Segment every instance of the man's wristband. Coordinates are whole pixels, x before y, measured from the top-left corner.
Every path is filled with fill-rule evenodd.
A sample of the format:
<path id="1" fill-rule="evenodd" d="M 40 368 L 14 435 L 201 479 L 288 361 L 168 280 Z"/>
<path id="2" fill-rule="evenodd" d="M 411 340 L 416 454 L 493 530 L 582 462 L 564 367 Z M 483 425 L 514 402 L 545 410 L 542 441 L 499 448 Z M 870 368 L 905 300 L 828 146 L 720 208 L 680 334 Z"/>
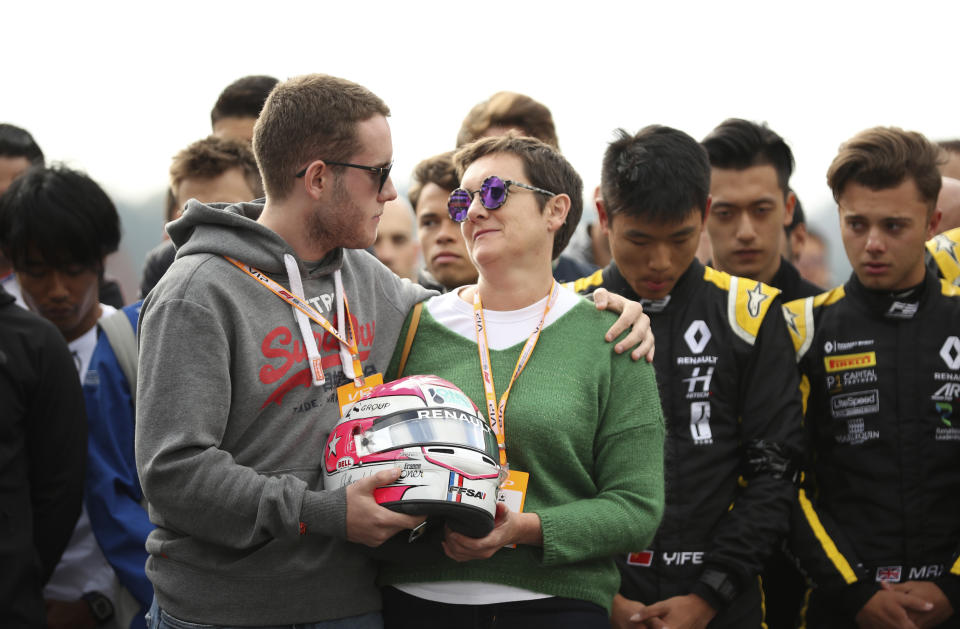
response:
<path id="1" fill-rule="evenodd" d="M 705 568 L 702 572 L 698 581 L 693 588 L 691 592 L 700 596 L 717 611 L 725 609 L 739 594 L 738 587 L 727 573 L 713 568 Z"/>
<path id="2" fill-rule="evenodd" d="M 101 593 L 93 590 L 92 592 L 84 593 L 81 597 L 89 606 L 91 614 L 99 626 L 112 619 L 114 615 L 114 608 L 111 600 Z"/>

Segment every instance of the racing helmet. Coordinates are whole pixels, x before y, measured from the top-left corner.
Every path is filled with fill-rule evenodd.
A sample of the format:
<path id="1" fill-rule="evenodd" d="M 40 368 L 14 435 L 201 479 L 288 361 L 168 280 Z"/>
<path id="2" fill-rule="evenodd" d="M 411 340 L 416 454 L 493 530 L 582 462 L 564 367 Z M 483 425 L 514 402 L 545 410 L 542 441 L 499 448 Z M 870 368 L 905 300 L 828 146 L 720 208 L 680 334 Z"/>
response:
<path id="1" fill-rule="evenodd" d="M 336 489 L 386 469 L 401 468 L 401 475 L 393 484 L 375 489 L 374 497 L 381 506 L 403 513 L 428 516 L 430 520 L 443 519 L 451 529 L 472 537 L 483 537 L 493 529 L 498 489 L 507 474 L 500 466 L 497 440 L 488 423 L 471 400 L 452 383 L 432 374 L 407 377 L 374 387 L 350 407 L 328 437 L 324 457 L 325 489 Z"/>

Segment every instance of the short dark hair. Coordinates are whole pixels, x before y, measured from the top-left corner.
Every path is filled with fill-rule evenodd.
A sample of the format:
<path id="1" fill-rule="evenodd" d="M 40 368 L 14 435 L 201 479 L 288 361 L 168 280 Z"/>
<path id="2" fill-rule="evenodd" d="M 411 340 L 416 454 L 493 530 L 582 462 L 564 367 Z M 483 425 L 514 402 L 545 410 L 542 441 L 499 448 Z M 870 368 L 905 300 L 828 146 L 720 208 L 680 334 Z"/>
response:
<path id="1" fill-rule="evenodd" d="M 310 160 L 346 161 L 357 149 L 357 125 L 377 115 L 390 116 L 389 108 L 380 98 L 364 87 L 345 79 L 321 74 L 313 74 L 292 78 L 276 86 L 268 98 L 254 128 L 253 146 L 266 193 L 274 200 L 285 199 L 294 187 L 295 173 Z"/>
<path id="2" fill-rule="evenodd" d="M 260 113 L 269 94 L 279 81 L 275 77 L 264 75 L 252 75 L 240 78 L 228 85 L 220 94 L 211 112 L 211 125 L 215 125 L 220 119 L 233 117 L 248 118 L 258 118 Z"/>
<path id="3" fill-rule="evenodd" d="M 0 198 L 0 248 L 17 270 L 26 266 L 31 248 L 36 248 L 46 264 L 55 267 L 78 265 L 93 268 L 100 268 L 105 257 L 117 250 L 120 240 L 120 220 L 114 204 L 100 186 L 85 174 L 62 166 L 52 167 L 34 167 L 15 180 Z"/>
<path id="4" fill-rule="evenodd" d="M 33 166 L 43 166 L 45 161 L 43 152 L 29 132 L 17 126 L 6 123 L 0 123 L 0 156 L 13 158 L 20 157 L 26 158 Z"/>
<path id="5" fill-rule="evenodd" d="M 498 126 L 519 128 L 526 135 L 536 138 L 556 148 L 559 146 L 555 127 L 551 112 L 545 105 L 526 95 L 514 92 L 502 91 L 494 94 L 487 100 L 475 105 L 466 116 L 457 135 L 457 148 L 461 147 L 482 137 L 490 127 Z"/>
<path id="6" fill-rule="evenodd" d="M 432 183 L 445 190 L 452 191 L 458 187 L 459 181 L 453 159 L 454 151 L 450 151 L 426 159 L 417 164 L 412 174 L 408 197 L 412 208 L 416 211 L 420 196 L 425 185 Z"/>
<path id="7" fill-rule="evenodd" d="M 673 223 L 682 221 L 694 210 L 705 213 L 710 187 L 710 167 L 705 150 L 695 139 L 682 131 L 661 125 L 649 125 L 632 136 L 622 129 L 615 130 L 616 138 L 607 148 L 603 160 L 601 176 L 601 193 L 609 218 L 621 213 L 658 222 Z"/>
<path id="8" fill-rule="evenodd" d="M 782 137 L 765 125 L 738 118 L 730 118 L 720 124 L 703 139 L 702 143 L 707 152 L 710 164 L 713 168 L 741 170 L 760 165 L 770 165 L 776 170 L 779 186 L 783 193 L 785 199 L 789 193 L 789 180 L 794 168 L 794 158 L 791 150 Z"/>
<path id="9" fill-rule="evenodd" d="M 834 199 L 838 202 L 847 184 L 853 182 L 873 190 L 882 190 L 897 187 L 908 178 L 913 179 L 923 201 L 928 204 L 928 215 L 934 211 L 942 183 L 942 178 L 939 170 L 940 148 L 918 132 L 908 131 L 895 127 L 874 127 L 860 132 L 842 145 L 827 172 L 827 181 L 833 193 Z"/>
<path id="10" fill-rule="evenodd" d="M 453 156 L 458 178 L 462 178 L 465 171 L 471 163 L 485 156 L 500 153 L 516 155 L 523 162 L 525 175 L 533 186 L 558 194 L 566 194 L 570 197 L 571 205 L 565 222 L 554 235 L 552 259 L 556 259 L 567 245 L 581 217 L 583 205 L 583 187 L 581 178 L 571 165 L 556 148 L 532 137 L 517 135 L 514 131 L 505 135 L 481 139 L 458 150 Z M 542 194 L 535 194 L 542 212 L 550 198 Z"/>

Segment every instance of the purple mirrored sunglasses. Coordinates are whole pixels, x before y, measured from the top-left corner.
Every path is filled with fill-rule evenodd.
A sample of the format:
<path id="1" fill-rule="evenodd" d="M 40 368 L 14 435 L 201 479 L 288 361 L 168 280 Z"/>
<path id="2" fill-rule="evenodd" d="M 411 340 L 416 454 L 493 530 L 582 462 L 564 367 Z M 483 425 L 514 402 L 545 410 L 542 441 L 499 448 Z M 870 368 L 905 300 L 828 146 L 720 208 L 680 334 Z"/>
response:
<path id="1" fill-rule="evenodd" d="M 510 180 L 504 180 L 497 176 L 489 176 L 483 181 L 479 190 L 472 191 L 462 188 L 458 188 L 452 191 L 448 199 L 448 212 L 451 219 L 456 222 L 465 222 L 474 194 L 479 193 L 482 206 L 488 210 L 494 210 L 500 208 L 506 201 L 510 187 L 514 186 L 552 197 L 557 194 L 526 184 Z"/>

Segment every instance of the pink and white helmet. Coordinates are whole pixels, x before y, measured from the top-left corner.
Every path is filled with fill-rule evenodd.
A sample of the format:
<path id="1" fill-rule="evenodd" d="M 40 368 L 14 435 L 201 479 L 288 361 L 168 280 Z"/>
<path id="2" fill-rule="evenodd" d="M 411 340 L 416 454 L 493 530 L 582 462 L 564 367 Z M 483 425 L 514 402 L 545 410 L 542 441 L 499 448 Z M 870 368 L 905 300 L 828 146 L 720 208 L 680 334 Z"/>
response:
<path id="1" fill-rule="evenodd" d="M 407 377 L 375 387 L 351 407 L 329 435 L 324 456 L 325 488 L 336 489 L 385 469 L 402 468 L 400 478 L 391 485 L 377 488 L 373 495 L 379 504 L 398 512 L 443 518 L 451 529 L 473 537 L 484 537 L 493 527 L 498 488 L 507 473 L 500 467 L 496 437 L 474 403 L 452 383 L 433 375 Z"/>

